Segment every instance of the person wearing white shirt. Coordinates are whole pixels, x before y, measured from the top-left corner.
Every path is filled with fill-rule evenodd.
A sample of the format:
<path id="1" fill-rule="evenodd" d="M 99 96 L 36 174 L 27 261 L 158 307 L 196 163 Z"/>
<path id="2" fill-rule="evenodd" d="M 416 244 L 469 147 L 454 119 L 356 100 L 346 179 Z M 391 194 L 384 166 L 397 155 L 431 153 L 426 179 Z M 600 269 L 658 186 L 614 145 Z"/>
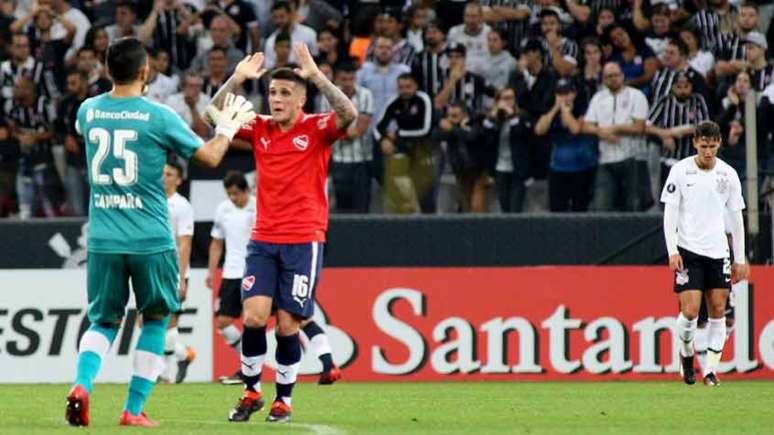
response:
<path id="1" fill-rule="evenodd" d="M 186 299 L 188 284 L 188 276 L 191 248 L 194 231 L 194 213 L 190 202 L 177 192 L 183 181 L 183 167 L 176 161 L 170 161 L 165 166 L 163 174 L 164 189 L 166 194 L 170 224 L 177 248 L 180 274 L 179 283 L 179 290 L 181 303 Z M 195 351 L 189 346 L 184 346 L 180 340 L 177 324 L 180 312 L 172 313 L 165 339 L 165 368 L 160 377 L 170 383 L 174 374 L 176 383 L 181 383 L 186 376 L 188 367 L 193 361 L 195 357 Z M 174 371 L 174 361 L 177 361 L 177 372 Z"/>
<path id="2" fill-rule="evenodd" d="M 150 74 L 147 86 L 148 87 L 146 96 L 152 100 L 162 104 L 172 95 L 178 91 L 178 81 L 158 71 L 156 60 L 159 52 L 151 51 L 149 58 Z"/>
<path id="3" fill-rule="evenodd" d="M 272 7 L 271 16 L 276 29 L 267 39 L 264 48 L 264 68 L 269 69 L 273 68 L 276 61 L 276 57 L 274 47 L 277 35 L 282 31 L 286 31 L 290 36 L 293 43 L 304 43 L 309 47 L 310 53 L 314 56 L 318 56 L 317 39 L 317 34 L 312 28 L 296 22 L 296 14 L 292 2 L 282 1 L 278 1 Z M 298 62 L 293 51 L 291 53 L 290 60 L 293 64 Z"/>
<path id="4" fill-rule="evenodd" d="M 67 59 L 74 55 L 77 51 L 84 43 L 86 34 L 91 27 L 91 23 L 88 18 L 81 10 L 74 8 L 65 0 L 52 0 L 52 8 L 59 14 L 63 16 L 75 26 L 76 31 L 70 47 L 66 53 L 65 58 Z M 67 32 L 63 25 L 58 21 L 53 24 L 51 31 L 51 39 L 57 39 L 64 38 Z"/>
<path id="5" fill-rule="evenodd" d="M 464 23 L 453 27 L 449 31 L 447 40 L 450 45 L 457 44 L 463 44 L 466 48 L 466 69 L 471 72 L 481 74 L 488 66 L 486 63 L 489 53 L 487 37 L 491 30 L 490 26 L 485 24 L 483 18 L 483 11 L 481 5 L 476 2 L 471 2 L 466 5 L 464 11 Z"/>
<path id="6" fill-rule="evenodd" d="M 223 183 L 228 199 L 220 203 L 216 210 L 210 235 L 211 239 L 209 247 L 208 270 L 206 286 L 214 291 L 215 274 L 223 254 L 225 244 L 225 258 L 223 264 L 222 280 L 218 289 L 218 297 L 215 307 L 215 322 L 219 332 L 228 345 L 240 355 L 241 331 L 235 324 L 242 312 L 241 287 L 247 252 L 247 247 L 256 218 L 256 201 L 249 188 L 246 177 L 240 171 L 229 171 L 223 179 Z M 219 380 L 224 384 L 241 383 L 241 378 L 235 377 L 223 377 Z"/>
<path id="7" fill-rule="evenodd" d="M 705 385 L 714 386 L 719 384 L 716 374 L 726 337 L 725 310 L 732 282 L 746 279 L 750 269 L 745 260 L 745 238 L 742 211 L 745 207 L 738 175 L 731 166 L 716 157 L 722 141 L 720 127 L 712 121 L 703 121 L 696 128 L 693 141 L 697 154 L 682 160 L 672 167 L 661 195 L 661 201 L 665 204 L 664 217 L 664 233 L 669 260 L 669 268 L 675 275 L 674 290 L 678 295 L 680 311 L 676 321 L 678 342 L 681 358 L 681 374 L 687 384 L 695 384 L 694 363 L 694 338 L 702 299 L 707 299 L 708 319 L 706 364 L 703 371 Z M 734 264 L 730 262 L 728 240 L 726 236 L 726 218 L 729 218 Z"/>
<path id="8" fill-rule="evenodd" d="M 191 73 L 187 73 L 183 80 L 182 91 L 172 95 L 166 100 L 166 104 L 182 117 L 195 133 L 202 137 L 206 137 L 209 131 L 209 127 L 203 119 L 201 114 L 204 114 L 209 101 L 209 97 L 201 91 L 203 84 L 203 80 L 201 76 Z"/>
<path id="9" fill-rule="evenodd" d="M 488 35 L 487 39 L 488 47 L 488 53 L 486 62 L 487 68 L 483 71 L 481 75 L 485 80 L 487 85 L 498 89 L 507 86 L 511 72 L 515 70 L 517 65 L 517 61 L 505 48 L 506 41 L 502 32 L 498 30 L 491 30 Z"/>
<path id="10" fill-rule="evenodd" d="M 595 190 L 596 209 L 603 211 L 634 211 L 640 209 L 639 183 L 647 183 L 639 173 L 636 159 L 646 152 L 645 133 L 648 105 L 646 96 L 637 89 L 624 85 L 623 73 L 618 63 L 610 62 L 603 67 L 603 83 L 605 87 L 593 96 L 584 119 L 581 132 L 599 136 L 599 165 Z"/>

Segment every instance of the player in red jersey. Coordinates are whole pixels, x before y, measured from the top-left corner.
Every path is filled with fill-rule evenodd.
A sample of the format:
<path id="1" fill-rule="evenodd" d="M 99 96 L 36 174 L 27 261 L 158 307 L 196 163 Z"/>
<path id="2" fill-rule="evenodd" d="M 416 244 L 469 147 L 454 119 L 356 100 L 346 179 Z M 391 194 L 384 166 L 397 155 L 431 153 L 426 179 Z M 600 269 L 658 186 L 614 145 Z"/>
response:
<path id="1" fill-rule="evenodd" d="M 258 178 L 256 223 L 248 248 L 245 272 L 241 287 L 244 315 L 241 367 L 245 390 L 239 402 L 229 415 L 229 421 L 247 421 L 252 413 L 262 409 L 263 399 L 260 387 L 261 368 L 266 354 L 266 324 L 275 307 L 277 319 L 276 381 L 277 393 L 266 421 L 289 421 L 291 414 L 291 392 L 296 380 L 301 357 L 299 330 L 301 323 L 312 316 L 328 223 L 328 205 L 325 189 L 331 147 L 335 141 L 346 136 L 346 129 L 358 114 L 350 99 L 320 72 L 305 44 L 297 44 L 294 48 L 300 67 L 293 70 L 285 68 L 277 69 L 272 74 L 269 89 L 270 116 L 260 116 L 242 128 L 235 138 L 248 142 L 254 153 Z M 260 77 L 264 72 L 261 68 L 263 57 L 260 52 L 238 66 L 234 74 L 213 99 L 216 106 L 221 93 L 233 92 L 246 79 Z M 322 114 L 305 114 L 302 109 L 305 102 L 307 81 L 311 81 L 328 100 L 335 111 Z M 218 118 L 216 109 L 211 117 Z"/>

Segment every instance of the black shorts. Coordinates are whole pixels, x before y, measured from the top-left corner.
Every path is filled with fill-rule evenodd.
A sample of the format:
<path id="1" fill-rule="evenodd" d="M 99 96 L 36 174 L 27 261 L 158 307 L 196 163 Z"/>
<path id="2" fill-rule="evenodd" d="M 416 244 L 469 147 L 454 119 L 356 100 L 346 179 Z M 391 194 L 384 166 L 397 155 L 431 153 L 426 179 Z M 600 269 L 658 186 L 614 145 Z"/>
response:
<path id="1" fill-rule="evenodd" d="M 683 261 L 683 271 L 675 272 L 674 292 L 679 293 L 686 290 L 699 290 L 704 291 L 712 289 L 731 289 L 731 284 L 730 276 L 731 268 L 730 260 L 728 257 L 720 259 L 714 259 L 691 252 L 682 248 L 678 249 Z"/>
<path id="2" fill-rule="evenodd" d="M 218 294 L 218 298 L 216 302 L 215 315 L 235 318 L 239 318 L 242 312 L 241 289 L 242 279 L 222 279 Z"/>
<path id="3" fill-rule="evenodd" d="M 708 309 L 707 305 L 706 298 L 702 297 L 702 300 L 698 317 L 698 324 L 704 324 L 708 322 Z M 735 316 L 735 310 L 733 298 L 733 294 L 729 294 L 729 297 L 726 302 L 725 312 L 724 313 L 726 318 L 731 318 L 732 320 Z"/>

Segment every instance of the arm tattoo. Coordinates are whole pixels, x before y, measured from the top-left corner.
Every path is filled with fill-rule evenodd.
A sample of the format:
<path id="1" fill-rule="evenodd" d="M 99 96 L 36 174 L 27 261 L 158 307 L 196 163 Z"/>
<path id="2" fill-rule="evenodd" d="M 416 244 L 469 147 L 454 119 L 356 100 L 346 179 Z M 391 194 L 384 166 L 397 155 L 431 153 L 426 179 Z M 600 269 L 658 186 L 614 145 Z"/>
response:
<path id="1" fill-rule="evenodd" d="M 233 74 L 218 90 L 214 96 L 209 101 L 208 105 L 213 105 L 218 108 L 222 108 L 223 101 L 228 93 L 232 93 L 241 86 L 242 83 L 239 83 L 235 76 Z"/>
<path id="2" fill-rule="evenodd" d="M 313 82 L 319 90 L 325 97 L 336 114 L 336 126 L 338 130 L 345 128 L 357 117 L 357 111 L 349 98 L 336 86 L 324 76 L 321 74 L 312 79 Z"/>

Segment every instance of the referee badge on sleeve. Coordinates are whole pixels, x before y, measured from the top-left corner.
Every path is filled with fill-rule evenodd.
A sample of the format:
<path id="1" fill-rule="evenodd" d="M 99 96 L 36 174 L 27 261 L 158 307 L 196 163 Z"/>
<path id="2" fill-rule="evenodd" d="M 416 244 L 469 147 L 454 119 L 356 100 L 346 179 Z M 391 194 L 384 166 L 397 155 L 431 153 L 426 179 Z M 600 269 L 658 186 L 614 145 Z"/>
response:
<path id="1" fill-rule="evenodd" d="M 670 194 L 675 192 L 676 188 L 675 184 L 670 182 L 667 186 L 666 189 L 669 194 L 670 192 Z"/>

